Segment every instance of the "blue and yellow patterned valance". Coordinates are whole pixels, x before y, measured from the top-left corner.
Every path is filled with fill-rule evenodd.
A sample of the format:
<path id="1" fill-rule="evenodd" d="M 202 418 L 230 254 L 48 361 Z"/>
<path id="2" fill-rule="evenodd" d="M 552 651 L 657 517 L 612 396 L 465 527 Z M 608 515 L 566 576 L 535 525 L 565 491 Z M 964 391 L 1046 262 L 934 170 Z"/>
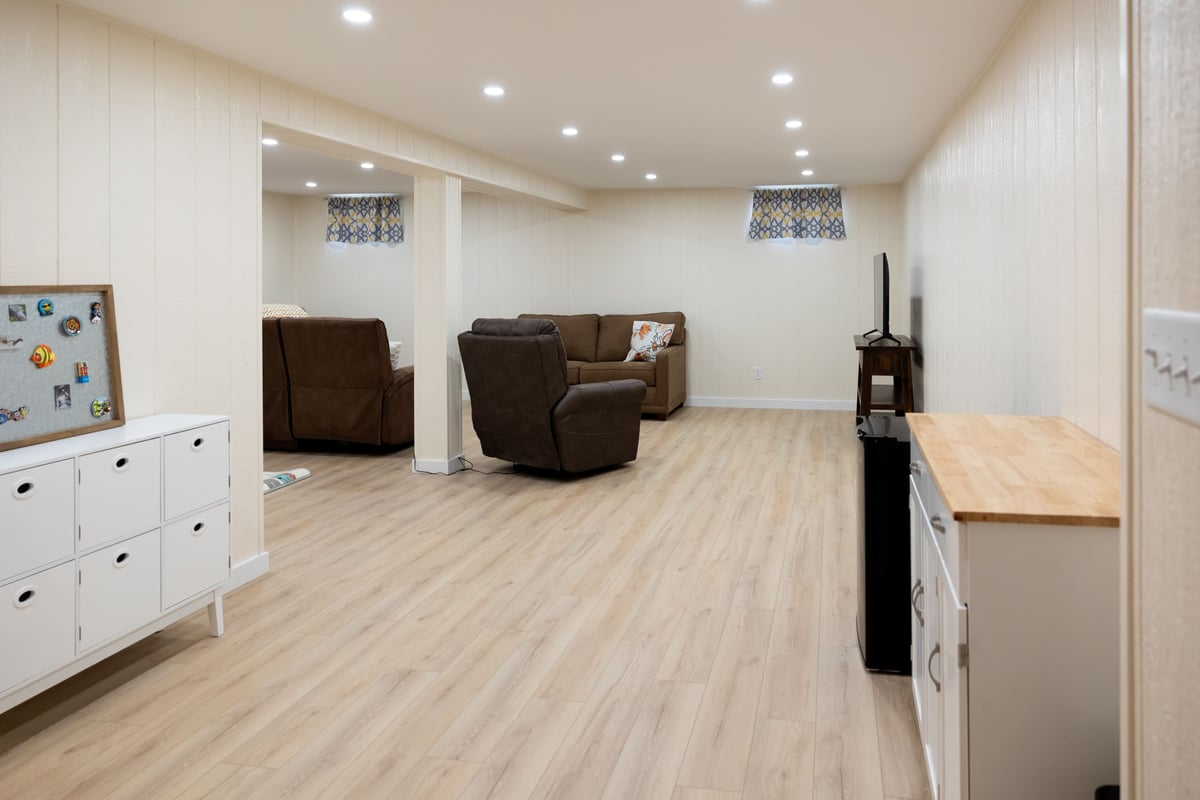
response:
<path id="1" fill-rule="evenodd" d="M 752 211 L 748 237 L 753 240 L 785 238 L 808 239 L 846 239 L 840 187 L 786 187 L 754 190 Z"/>
<path id="2" fill-rule="evenodd" d="M 398 195 L 386 196 L 333 196 L 328 198 L 327 243 L 382 244 L 394 245 L 403 242 L 403 197 Z"/>

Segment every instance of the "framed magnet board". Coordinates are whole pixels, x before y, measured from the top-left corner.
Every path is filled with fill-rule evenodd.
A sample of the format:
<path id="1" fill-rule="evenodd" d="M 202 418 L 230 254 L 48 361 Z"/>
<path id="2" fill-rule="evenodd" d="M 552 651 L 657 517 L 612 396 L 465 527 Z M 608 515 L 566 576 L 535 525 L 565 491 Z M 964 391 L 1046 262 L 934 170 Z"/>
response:
<path id="1" fill-rule="evenodd" d="M 125 421 L 117 337 L 116 315 L 112 285 L 0 286 L 0 451 L 124 425 Z"/>

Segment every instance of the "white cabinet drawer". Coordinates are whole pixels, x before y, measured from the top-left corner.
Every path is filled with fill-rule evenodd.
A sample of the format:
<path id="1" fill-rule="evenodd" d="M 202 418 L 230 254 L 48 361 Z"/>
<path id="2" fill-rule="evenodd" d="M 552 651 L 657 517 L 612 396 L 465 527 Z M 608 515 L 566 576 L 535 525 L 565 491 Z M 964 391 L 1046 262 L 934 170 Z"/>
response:
<path id="1" fill-rule="evenodd" d="M 79 460 L 79 550 L 85 550 L 118 539 L 143 532 L 160 524 L 160 440 L 151 440 L 83 456 Z"/>
<path id="2" fill-rule="evenodd" d="M 80 653 L 117 635 L 134 629 L 158 617 L 160 613 L 160 530 L 149 532 L 80 558 L 79 607 L 80 636 L 79 647 Z"/>
<path id="3" fill-rule="evenodd" d="M 162 607 L 164 611 L 181 602 L 224 581 L 229 575 L 229 503 L 188 515 L 163 528 L 163 562 Z"/>
<path id="4" fill-rule="evenodd" d="M 31 469 L 11 472 L 0 477 L 0 580 L 33 570 L 52 561 L 72 555 L 74 548 L 74 460 L 68 459 Z"/>
<path id="5" fill-rule="evenodd" d="M 165 519 L 170 520 L 229 497 L 229 444 L 228 422 L 223 422 L 164 437 L 164 475 Z"/>
<path id="6" fill-rule="evenodd" d="M 75 564 L 70 562 L 0 587 L 0 662 L 0 692 L 62 666 L 74 657 L 75 625 Z"/>

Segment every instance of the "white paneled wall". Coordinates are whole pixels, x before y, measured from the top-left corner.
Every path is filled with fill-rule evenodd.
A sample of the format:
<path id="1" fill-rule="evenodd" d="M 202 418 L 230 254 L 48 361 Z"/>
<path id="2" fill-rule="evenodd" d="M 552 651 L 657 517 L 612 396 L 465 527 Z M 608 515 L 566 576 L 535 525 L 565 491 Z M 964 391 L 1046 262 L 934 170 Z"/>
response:
<path id="1" fill-rule="evenodd" d="M 390 339 L 403 341 L 405 345 L 401 351 L 403 364 L 413 364 L 413 275 L 415 246 L 412 240 L 412 197 L 405 197 L 406 241 L 394 247 L 357 245 L 334 249 L 326 244 L 327 201 L 320 197 L 301 197 L 272 193 L 263 193 L 263 302 L 286 302 L 300 304 L 315 316 L 377 317 L 385 323 Z"/>
<path id="2" fill-rule="evenodd" d="M 464 196 L 464 328 L 476 317 L 514 315 L 521 312 L 629 313 L 679 309 L 688 314 L 689 398 L 764 405 L 799 405 L 809 402 L 828 407 L 853 407 L 857 362 L 851 336 L 872 327 L 873 254 L 888 250 L 893 274 L 893 330 L 908 330 L 902 191 L 899 185 L 848 187 L 843 193 L 849 238 L 841 243 L 748 242 L 749 190 L 593 191 L 588 212 L 566 213 L 481 195 Z M 753 381 L 753 366 L 763 366 L 765 380 Z"/>
<path id="3" fill-rule="evenodd" d="M 1 0 L 0 5 L 0 284 L 112 283 L 115 288 L 127 416 L 169 411 L 229 413 L 233 418 L 234 558 L 241 561 L 262 551 L 261 444 L 260 320 L 260 132 L 263 121 L 286 125 L 345 147 L 375 149 L 397 163 L 418 163 L 423 170 L 448 170 L 497 192 L 533 196 L 567 207 L 582 207 L 586 193 L 572 186 L 392 120 L 52 0 Z"/>
<path id="4" fill-rule="evenodd" d="M 1062 415 L 1116 447 L 1120 438 L 1122 303 L 1125 268 L 1125 100 L 1119 72 L 1120 38 L 1119 1 L 1041 0 L 1033 2 L 980 81 L 952 117 L 906 183 L 907 244 L 915 331 L 923 352 L 924 406 L 928 411 Z"/>

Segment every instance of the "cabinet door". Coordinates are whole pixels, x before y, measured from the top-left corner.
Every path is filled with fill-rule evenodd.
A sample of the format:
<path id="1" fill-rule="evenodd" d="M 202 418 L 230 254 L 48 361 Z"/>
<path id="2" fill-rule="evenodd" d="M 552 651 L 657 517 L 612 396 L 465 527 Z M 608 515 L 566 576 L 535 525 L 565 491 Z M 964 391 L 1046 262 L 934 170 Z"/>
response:
<path id="1" fill-rule="evenodd" d="M 160 533 L 158 529 L 79 558 L 79 649 L 80 653 L 115 636 L 135 629 L 151 621 L 160 615 Z"/>
<path id="2" fill-rule="evenodd" d="M 225 499 L 229 496 L 229 461 L 228 422 L 215 424 L 163 437 L 165 519 L 170 520 Z"/>
<path id="3" fill-rule="evenodd" d="M 922 520 L 923 550 L 923 569 L 930 582 L 926 595 L 925 610 L 925 637 L 926 649 L 924 661 L 923 716 L 927 719 L 922 738 L 926 760 L 930 773 L 932 793 L 937 800 L 942 800 L 943 760 L 943 666 L 945 662 L 942 639 L 941 596 L 944 589 L 938 553 L 933 537 L 933 532 L 926 520 Z"/>
<path id="4" fill-rule="evenodd" d="M 163 533 L 163 558 L 162 607 L 164 611 L 224 581 L 229 576 L 229 503 L 191 514 L 165 526 Z"/>
<path id="5" fill-rule="evenodd" d="M 66 664 L 74 658 L 75 624 L 75 563 L 70 562 L 0 587 L 0 651 L 0 693 Z"/>
<path id="6" fill-rule="evenodd" d="M 941 582 L 940 613 L 941 634 L 944 646 L 940 667 L 942 705 L 943 745 L 941 778 L 944 800 L 962 800 L 968 797 L 968 691 L 967 610 L 959 601 L 954 587 L 943 574 Z"/>
<path id="7" fill-rule="evenodd" d="M 915 706 L 923 740 L 926 723 L 924 716 L 925 660 L 927 652 L 924 614 L 926 586 L 926 575 L 923 564 L 924 552 L 924 514 L 914 485 L 910 485 L 910 596 L 912 656 L 912 682 Z"/>
<path id="8" fill-rule="evenodd" d="M 79 460 L 79 550 L 85 550 L 115 540 L 144 532 L 160 525 L 160 440 L 154 439 L 82 456 Z"/>
<path id="9" fill-rule="evenodd" d="M 74 551 L 74 460 L 68 459 L 26 470 L 16 471 L 0 476 L 0 542 L 0 580 L 33 570 L 57 559 L 71 556 Z"/>

